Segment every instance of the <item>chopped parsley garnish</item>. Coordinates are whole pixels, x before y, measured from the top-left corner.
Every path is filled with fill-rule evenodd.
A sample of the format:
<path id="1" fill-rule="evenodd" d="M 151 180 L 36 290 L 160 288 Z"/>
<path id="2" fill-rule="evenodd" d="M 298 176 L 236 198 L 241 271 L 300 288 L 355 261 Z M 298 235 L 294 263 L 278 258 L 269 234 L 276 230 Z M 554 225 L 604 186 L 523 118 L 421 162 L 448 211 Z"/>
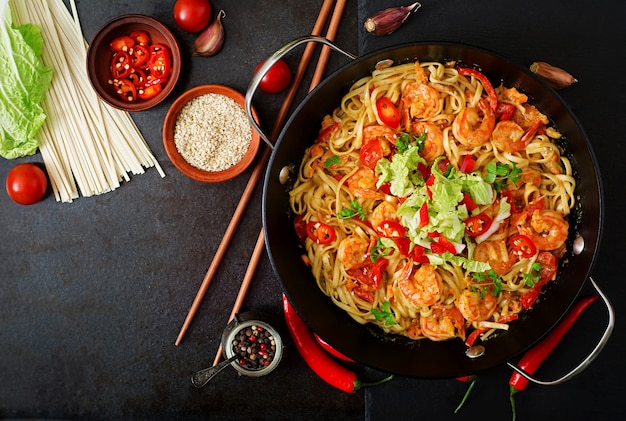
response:
<path id="1" fill-rule="evenodd" d="M 406 152 L 411 144 L 416 144 L 420 152 L 423 148 L 426 137 L 426 132 L 420 133 L 422 134 L 402 132 L 396 139 L 396 145 L 398 152 L 402 154 L 402 153 Z"/>
<path id="2" fill-rule="evenodd" d="M 542 267 L 541 263 L 536 262 L 532 264 L 530 273 L 524 273 L 523 276 L 525 282 L 525 286 L 530 287 L 534 287 L 535 284 L 539 281 L 541 277 L 540 275 L 540 271 Z"/>
<path id="3" fill-rule="evenodd" d="M 333 155 L 325 160 L 324 163 L 324 167 L 327 169 L 331 167 L 332 165 L 336 165 L 341 164 L 341 159 L 339 156 L 335 155 Z"/>
<path id="4" fill-rule="evenodd" d="M 393 325 L 398 323 L 395 321 L 393 313 L 390 310 L 390 302 L 386 301 L 386 302 L 382 303 L 380 307 L 382 311 L 375 308 L 371 308 L 371 311 L 377 321 L 383 320 L 385 325 Z"/>
<path id="5" fill-rule="evenodd" d="M 355 199 L 350 202 L 350 208 L 344 207 L 338 214 L 339 219 L 349 219 L 357 216 L 360 220 L 364 221 L 366 218 L 365 210 L 363 208 Z"/>
<path id="6" fill-rule="evenodd" d="M 502 284 L 501 277 L 492 269 L 485 273 L 472 273 L 472 280 L 479 281 L 472 284 L 470 290 L 473 292 L 479 292 L 482 299 L 489 291 L 492 295 L 496 296 L 501 293 L 502 288 Z"/>
<path id="7" fill-rule="evenodd" d="M 371 249 L 370 256 L 371 261 L 375 263 L 376 262 L 378 258 L 388 256 L 390 253 L 390 247 L 384 244 L 384 243 L 380 237 L 377 242 L 373 248 Z"/>
<path id="8" fill-rule="evenodd" d="M 517 186 L 517 182 L 521 179 L 520 173 L 523 171 L 514 164 L 510 165 L 499 163 L 491 162 L 486 165 L 486 173 L 483 178 L 487 182 L 493 185 L 496 192 L 500 192 L 502 188 L 507 186 L 509 180 Z"/>

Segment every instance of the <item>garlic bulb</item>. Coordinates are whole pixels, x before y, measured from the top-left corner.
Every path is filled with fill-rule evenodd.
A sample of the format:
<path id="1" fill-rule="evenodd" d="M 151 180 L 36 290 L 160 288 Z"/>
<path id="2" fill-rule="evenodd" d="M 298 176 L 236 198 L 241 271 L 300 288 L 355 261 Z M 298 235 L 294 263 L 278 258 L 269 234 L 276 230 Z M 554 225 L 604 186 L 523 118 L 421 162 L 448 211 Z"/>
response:
<path id="1" fill-rule="evenodd" d="M 364 21 L 364 29 L 374 35 L 386 35 L 390 34 L 399 28 L 409 16 L 413 12 L 420 8 L 422 6 L 418 1 L 413 4 L 408 6 L 397 7 L 385 9 L 374 14 Z"/>

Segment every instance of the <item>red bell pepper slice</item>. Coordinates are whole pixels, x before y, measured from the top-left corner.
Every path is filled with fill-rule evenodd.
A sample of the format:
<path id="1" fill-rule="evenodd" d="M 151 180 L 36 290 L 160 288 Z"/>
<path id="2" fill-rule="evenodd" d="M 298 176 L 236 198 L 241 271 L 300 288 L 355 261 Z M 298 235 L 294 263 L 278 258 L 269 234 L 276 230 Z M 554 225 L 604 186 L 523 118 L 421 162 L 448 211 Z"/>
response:
<path id="1" fill-rule="evenodd" d="M 459 170 L 464 173 L 471 173 L 475 164 L 475 160 L 474 160 L 472 155 L 468 154 L 464 154 L 462 158 L 461 163 L 459 167 Z"/>
<path id="2" fill-rule="evenodd" d="M 487 93 L 489 102 L 491 107 L 494 112 L 497 112 L 498 106 L 498 99 L 497 94 L 493 86 L 487 77 L 482 73 L 474 69 L 468 68 L 457 68 L 460 75 L 466 76 L 473 77 L 479 80 L 482 84 L 486 93 Z"/>
<path id="3" fill-rule="evenodd" d="M 517 234 L 509 237 L 509 244 L 514 254 L 515 254 L 523 258 L 529 258 L 534 256 L 537 251 L 536 247 L 534 243 L 530 238 L 525 235 L 521 234 Z"/>
<path id="4" fill-rule="evenodd" d="M 481 214 L 473 216 L 468 218 L 464 221 L 465 225 L 465 231 L 469 236 L 474 237 L 478 236 L 484 233 L 491 227 L 492 223 L 492 218 L 482 212 Z"/>
<path id="5" fill-rule="evenodd" d="M 478 208 L 478 206 L 474 201 L 469 193 L 463 193 L 463 198 L 461 202 L 459 203 L 462 205 L 464 204 L 469 212 L 471 212 Z"/>
<path id="6" fill-rule="evenodd" d="M 388 259 L 380 258 L 375 262 L 371 262 L 363 267 L 353 268 L 346 271 L 348 275 L 356 279 L 360 283 L 366 287 L 366 290 L 371 291 L 378 289 L 382 283 L 382 280 L 384 271 L 388 265 Z"/>
<path id="7" fill-rule="evenodd" d="M 393 128 L 397 128 L 400 124 L 401 118 L 400 112 L 393 102 L 387 97 L 382 97 L 377 100 L 376 105 L 378 115 L 381 121 L 386 125 Z"/>
<path id="8" fill-rule="evenodd" d="M 427 225 L 428 225 L 429 221 L 428 206 L 426 201 L 419 210 L 420 220 L 419 228 L 423 228 Z"/>
<path id="9" fill-rule="evenodd" d="M 336 233 L 333 227 L 330 226 L 321 222 L 311 221 L 305 225 L 305 230 L 308 237 L 315 242 L 322 245 L 328 244 L 334 241 L 336 237 Z"/>

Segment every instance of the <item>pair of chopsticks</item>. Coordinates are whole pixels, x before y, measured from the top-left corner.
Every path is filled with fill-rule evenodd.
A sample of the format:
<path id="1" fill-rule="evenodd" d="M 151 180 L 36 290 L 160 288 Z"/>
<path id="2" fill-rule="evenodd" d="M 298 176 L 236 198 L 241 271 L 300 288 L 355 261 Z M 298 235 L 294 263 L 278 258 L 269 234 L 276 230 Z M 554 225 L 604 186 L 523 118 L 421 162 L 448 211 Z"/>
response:
<path id="1" fill-rule="evenodd" d="M 240 200 L 203 280 L 177 338 L 175 344 L 179 345 L 197 312 L 222 260 L 258 182 L 265 170 L 271 150 L 266 146 L 259 160 L 252 173 Z M 307 69 L 315 49 L 315 44 L 309 43 L 305 48 L 291 86 L 286 94 L 278 114 L 271 133 L 271 138 L 274 139 L 278 136 Z M 261 230 L 229 319 L 229 323 L 239 311 L 244 299 L 263 251 L 265 242 L 263 230 Z M 347 0 L 337 0 L 325 37 L 334 42 L 345 5 Z M 327 46 L 323 46 L 318 61 L 310 86 L 309 91 L 319 84 L 324 75 L 331 49 Z M 324 0 L 311 35 L 321 35 L 334 4 L 335 0 Z M 220 345 L 214 364 L 218 363 L 222 352 Z"/>

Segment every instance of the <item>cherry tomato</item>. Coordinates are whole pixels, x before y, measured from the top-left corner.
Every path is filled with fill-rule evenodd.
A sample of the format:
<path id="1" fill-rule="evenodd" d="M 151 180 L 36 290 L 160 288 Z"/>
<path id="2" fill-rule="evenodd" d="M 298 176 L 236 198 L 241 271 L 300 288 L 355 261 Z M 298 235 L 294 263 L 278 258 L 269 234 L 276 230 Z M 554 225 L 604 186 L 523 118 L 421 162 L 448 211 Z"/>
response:
<path id="1" fill-rule="evenodd" d="M 173 13 L 175 22 L 182 30 L 193 33 L 198 32 L 207 26 L 210 20 L 212 8 L 210 2 L 207 0 L 177 0 L 174 6 Z"/>
<path id="2" fill-rule="evenodd" d="M 38 202 L 42 199 L 46 192 L 48 184 L 47 176 L 41 168 L 35 164 L 27 163 L 16 165 L 9 173 L 6 180 L 6 189 L 10 198 L 17 203 L 24 205 L 30 205 Z"/>
<path id="3" fill-rule="evenodd" d="M 397 128 L 400 123 L 401 118 L 400 113 L 398 109 L 388 97 L 382 97 L 376 101 L 376 106 L 379 117 L 384 124 L 393 128 Z"/>
<path id="4" fill-rule="evenodd" d="M 287 63 L 280 58 L 268 71 L 263 77 L 259 85 L 259 89 L 264 92 L 270 94 L 276 94 L 286 89 L 291 81 L 291 71 Z M 256 74 L 264 62 L 259 63 L 255 69 Z"/>
<path id="5" fill-rule="evenodd" d="M 383 149 L 381 144 L 379 140 L 375 138 L 369 141 L 362 146 L 359 153 L 359 158 L 362 163 L 367 167 L 375 171 L 376 166 L 378 162 L 384 155 Z"/>

